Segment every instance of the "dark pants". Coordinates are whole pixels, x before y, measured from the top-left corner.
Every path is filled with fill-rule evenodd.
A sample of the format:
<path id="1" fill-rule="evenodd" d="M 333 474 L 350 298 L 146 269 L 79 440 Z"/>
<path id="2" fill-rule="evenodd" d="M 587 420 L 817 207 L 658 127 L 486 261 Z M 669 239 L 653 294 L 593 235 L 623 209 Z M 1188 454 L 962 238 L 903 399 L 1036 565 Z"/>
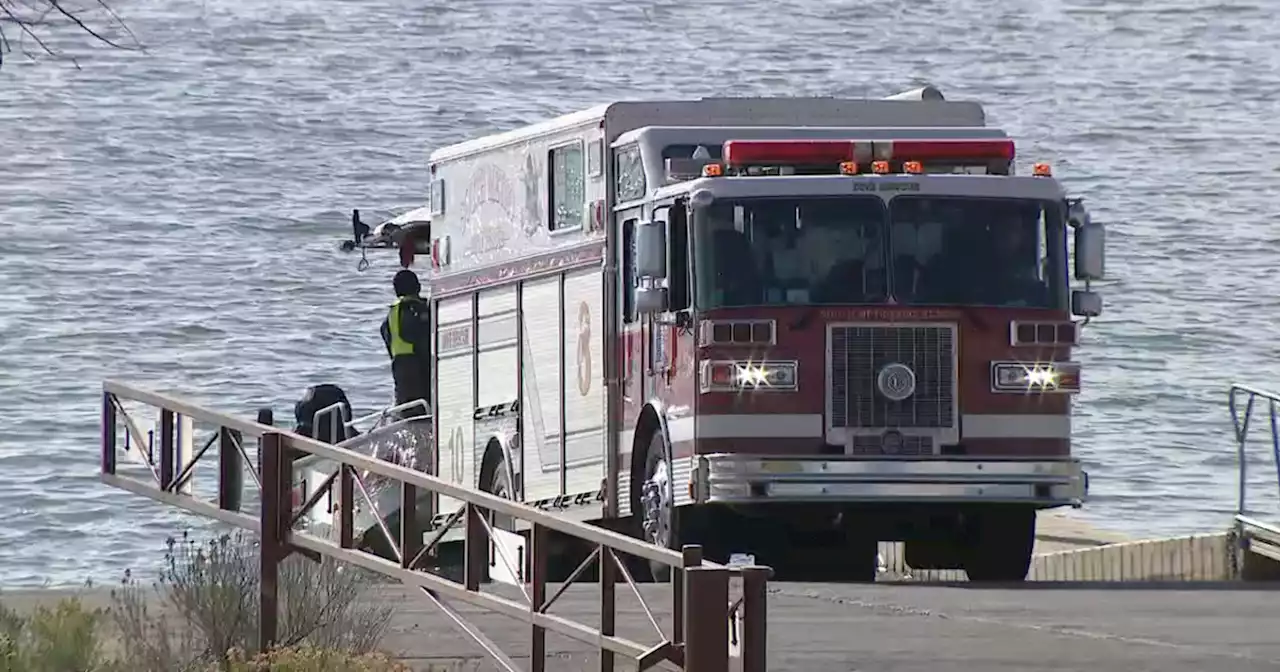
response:
<path id="1" fill-rule="evenodd" d="M 428 360 L 424 357 L 410 355 L 392 358 L 392 369 L 395 391 L 395 404 L 400 405 L 418 399 L 423 399 L 429 403 L 431 398 L 429 367 Z M 424 414 L 425 410 L 419 406 L 400 412 L 401 417 L 411 417 Z"/>

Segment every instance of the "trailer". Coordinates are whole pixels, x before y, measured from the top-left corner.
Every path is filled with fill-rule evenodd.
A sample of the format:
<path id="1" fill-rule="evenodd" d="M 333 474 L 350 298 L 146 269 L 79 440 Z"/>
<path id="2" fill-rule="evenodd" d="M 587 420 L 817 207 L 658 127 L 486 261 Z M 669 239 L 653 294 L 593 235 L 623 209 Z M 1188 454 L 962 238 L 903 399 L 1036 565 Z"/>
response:
<path id="1" fill-rule="evenodd" d="M 670 548 L 697 542 L 716 561 L 747 552 L 785 579 L 874 580 L 877 541 L 905 541 L 907 564 L 916 569 L 964 569 L 972 580 L 1022 580 L 1030 562 L 1037 510 L 1083 504 L 1088 478 L 1071 449 L 1071 409 L 1082 370 L 1072 357 L 1081 330 L 1103 307 L 1090 283 L 1103 277 L 1104 227 L 1054 178 L 1050 165 L 1016 166 L 1014 140 L 986 123 L 984 108 L 928 87 L 879 100 L 824 98 L 709 98 L 685 101 L 616 102 L 437 150 L 429 157 L 429 225 L 400 241 L 402 264 L 421 264 L 435 317 L 431 470 L 450 480 L 635 535 Z"/>

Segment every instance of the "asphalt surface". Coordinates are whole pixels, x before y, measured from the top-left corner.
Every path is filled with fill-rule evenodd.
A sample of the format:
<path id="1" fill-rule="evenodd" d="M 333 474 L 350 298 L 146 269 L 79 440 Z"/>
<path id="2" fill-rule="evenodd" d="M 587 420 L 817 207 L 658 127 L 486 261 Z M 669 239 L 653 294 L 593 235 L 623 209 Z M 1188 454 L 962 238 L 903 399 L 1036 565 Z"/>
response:
<path id="1" fill-rule="evenodd" d="M 964 586 L 777 584 L 772 588 L 769 625 L 770 670 L 813 672 L 909 672 L 1076 671 L 1245 672 L 1280 669 L 1280 592 L 1243 587 L 1239 584 L 1201 587 L 1039 584 L 1019 588 L 985 589 Z M 465 669 L 499 669 L 484 662 L 481 648 L 462 636 L 424 600 L 406 594 L 387 645 L 426 670 L 429 662 L 471 660 Z M 462 608 L 501 648 L 517 659 L 528 655 L 528 630 L 511 619 Z M 619 593 L 619 633 L 647 645 L 660 641 L 628 589 Z M 572 587 L 550 611 L 595 626 L 598 592 L 591 586 Z M 599 668 L 589 646 L 551 635 L 548 648 L 560 658 L 547 669 L 567 671 Z M 667 629 L 669 591 L 646 585 L 641 589 Z"/>
<path id="2" fill-rule="evenodd" d="M 825 672 L 1111 672 L 1247 672 L 1280 670 L 1280 590 L 1245 584 L 1027 584 L 1022 587 L 997 589 L 952 585 L 893 584 L 852 585 L 771 584 L 769 631 L 770 671 Z M 497 670 L 480 647 L 458 630 L 420 594 L 398 586 L 385 586 L 377 597 L 395 605 L 397 614 L 383 646 L 420 670 Z M 520 622 L 463 604 L 454 606 L 523 667 L 529 651 L 529 632 Z M 629 587 L 618 586 L 618 634 L 648 646 L 661 642 Z M 548 636 L 548 649 L 556 658 L 547 668 L 559 672 L 600 669 L 592 646 L 553 634 Z M 597 627 L 599 590 L 590 584 L 570 587 L 549 612 Z M 0 598 L 8 606 L 22 610 L 67 596 L 65 591 L 6 591 Z M 670 588 L 650 585 L 639 587 L 663 629 L 670 632 Z M 508 586 L 486 586 L 485 590 L 516 599 L 520 594 Z M 92 591 L 86 602 L 106 604 L 105 591 Z M 617 670 L 634 670 L 634 666 L 619 664 Z"/>

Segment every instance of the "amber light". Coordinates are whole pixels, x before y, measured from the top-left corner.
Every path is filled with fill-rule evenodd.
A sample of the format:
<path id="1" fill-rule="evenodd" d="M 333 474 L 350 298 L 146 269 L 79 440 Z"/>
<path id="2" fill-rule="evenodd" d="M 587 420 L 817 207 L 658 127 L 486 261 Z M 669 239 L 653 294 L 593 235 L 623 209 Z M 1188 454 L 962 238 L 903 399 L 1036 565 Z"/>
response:
<path id="1" fill-rule="evenodd" d="M 723 166 L 719 164 L 714 163 L 712 164 L 703 165 L 701 173 L 703 177 L 719 177 L 723 175 Z"/>
<path id="2" fill-rule="evenodd" d="M 874 161 L 872 164 L 872 172 L 876 174 L 888 174 L 890 169 L 889 162 L 887 161 Z"/>
<path id="3" fill-rule="evenodd" d="M 858 172 L 858 163 L 846 161 L 839 164 L 840 173 L 843 175 L 856 175 Z"/>
<path id="4" fill-rule="evenodd" d="M 1052 170 L 1050 164 L 1046 163 L 1036 163 L 1033 167 L 1033 176 L 1042 177 L 1052 177 Z"/>
<path id="5" fill-rule="evenodd" d="M 923 166 L 921 162 L 917 161 L 908 161 L 904 163 L 904 172 L 911 174 L 923 174 Z"/>

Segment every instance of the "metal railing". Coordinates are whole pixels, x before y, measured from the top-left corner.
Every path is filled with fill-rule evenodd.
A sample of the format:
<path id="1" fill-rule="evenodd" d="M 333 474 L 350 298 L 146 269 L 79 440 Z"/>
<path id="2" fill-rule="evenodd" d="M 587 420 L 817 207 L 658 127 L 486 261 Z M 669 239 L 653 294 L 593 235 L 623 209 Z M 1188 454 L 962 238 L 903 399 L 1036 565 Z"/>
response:
<path id="1" fill-rule="evenodd" d="M 1266 403 L 1269 423 L 1272 457 L 1276 475 L 1277 492 L 1280 493 L 1280 406 L 1280 394 L 1268 392 L 1247 386 L 1234 384 L 1230 388 L 1228 401 L 1233 423 L 1236 444 L 1238 473 L 1238 486 L 1236 516 L 1249 516 L 1248 504 L 1249 470 L 1248 437 L 1256 402 L 1260 399 Z M 1240 401 L 1242 396 L 1246 399 L 1242 410 Z"/>
<path id="2" fill-rule="evenodd" d="M 1276 474 L 1276 493 L 1280 495 L 1280 395 L 1244 385 L 1232 384 L 1229 390 L 1228 401 L 1233 423 L 1236 445 L 1238 487 L 1237 500 L 1233 529 L 1236 540 L 1233 550 L 1242 554 L 1233 559 L 1238 574 L 1247 579 L 1252 572 L 1247 567 L 1250 563 L 1247 554 L 1256 553 L 1280 562 L 1280 526 L 1254 517 L 1249 507 L 1249 461 L 1248 438 L 1256 404 L 1260 400 L 1266 404 L 1271 443 L 1271 455 Z M 1280 518 L 1280 506 L 1273 514 Z M 1242 396 L 1245 400 L 1242 407 L 1241 400 Z"/>
<path id="3" fill-rule="evenodd" d="M 434 476 L 287 431 L 202 408 L 185 401 L 108 381 L 102 391 L 101 479 L 103 483 L 261 534 L 260 641 L 265 648 L 277 639 L 280 563 L 294 551 L 316 560 L 323 556 L 363 567 L 416 588 L 504 670 L 520 670 L 512 658 L 448 603 L 457 600 L 523 621 L 530 630 L 530 670 L 546 671 L 546 633 L 554 632 L 598 647 L 601 671 L 613 670 L 616 656 L 630 658 L 640 671 L 665 664 L 691 672 L 727 672 L 730 664 L 731 621 L 742 624 L 732 634 L 742 672 L 764 672 L 765 668 L 768 567 L 728 567 L 703 561 L 700 546 L 673 551 L 439 479 Z M 358 492 L 368 507 L 376 507 L 364 484 L 364 474 L 400 483 L 399 535 L 393 534 L 380 515 L 373 516 L 395 559 L 383 559 L 357 548 L 353 512 Z M 665 633 L 622 559 L 627 556 L 672 566 L 670 635 Z M 549 607 L 594 564 L 598 576 L 600 625 L 595 628 L 548 612 Z M 621 582 L 631 588 L 656 633 L 657 643 L 646 645 L 617 635 L 616 589 Z M 549 597 L 548 570 L 552 532 L 576 538 L 594 550 Z M 299 507 L 291 502 L 294 462 L 310 455 L 338 464 L 337 470 Z M 488 519 L 490 512 L 529 523 L 529 551 L 518 569 L 505 556 Z M 442 538 L 457 523 L 465 530 L 462 581 L 455 581 L 427 570 Z M 337 542 L 294 529 L 301 518 L 336 487 Z M 184 492 L 198 462 L 216 443 L 219 455 L 217 501 L 205 501 Z M 481 591 L 491 543 L 514 576 L 523 601 Z M 419 489 L 462 502 L 443 525 L 428 531 L 418 517 Z M 174 432 L 182 416 L 213 427 L 212 437 L 187 459 L 178 460 Z M 126 451 L 134 443 L 150 478 L 117 474 L 118 433 L 123 423 Z M 141 431 L 124 406 L 128 400 L 159 409 L 158 443 Z M 239 468 L 248 471 L 260 494 L 257 516 L 241 511 Z M 246 438 L 258 439 L 262 463 L 257 469 L 244 448 Z M 741 578 L 741 598 L 730 604 L 730 576 Z"/>

